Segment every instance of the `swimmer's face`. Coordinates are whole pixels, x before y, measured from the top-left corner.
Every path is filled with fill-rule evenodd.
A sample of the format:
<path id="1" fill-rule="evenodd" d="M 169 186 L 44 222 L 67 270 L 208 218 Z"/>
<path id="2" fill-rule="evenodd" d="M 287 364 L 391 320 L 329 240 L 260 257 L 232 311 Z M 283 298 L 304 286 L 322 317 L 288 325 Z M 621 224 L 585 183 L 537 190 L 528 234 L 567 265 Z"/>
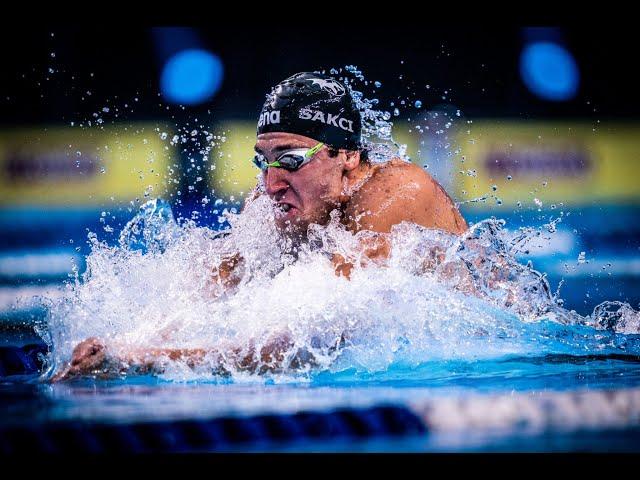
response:
<path id="1" fill-rule="evenodd" d="M 343 197 L 344 175 L 358 165 L 360 156 L 340 151 L 334 157 L 330 156 L 328 147 L 324 146 L 313 156 L 312 160 L 295 171 L 289 171 L 283 168 L 271 167 L 262 175 L 266 192 L 274 202 L 276 210 L 276 224 L 281 230 L 297 236 L 304 236 L 310 223 L 326 224 L 329 220 L 331 211 L 340 206 Z M 265 156 L 268 162 L 274 162 L 279 155 L 288 150 L 300 148 L 313 148 L 319 141 L 301 135 L 277 132 L 271 132 L 258 135 L 255 150 Z"/>

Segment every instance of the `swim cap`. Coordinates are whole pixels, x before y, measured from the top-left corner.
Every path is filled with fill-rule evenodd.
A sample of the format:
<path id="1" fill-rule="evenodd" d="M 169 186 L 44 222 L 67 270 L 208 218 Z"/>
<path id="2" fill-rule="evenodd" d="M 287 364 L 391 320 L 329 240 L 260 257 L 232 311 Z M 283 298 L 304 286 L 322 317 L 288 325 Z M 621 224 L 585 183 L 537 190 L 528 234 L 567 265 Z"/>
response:
<path id="1" fill-rule="evenodd" d="M 361 148 L 361 117 L 348 88 L 336 80 L 325 75 L 303 71 L 288 78 L 272 88 L 261 111 L 258 123 L 257 134 L 272 132 L 282 132 L 298 134 L 320 141 L 336 148 L 355 150 Z"/>

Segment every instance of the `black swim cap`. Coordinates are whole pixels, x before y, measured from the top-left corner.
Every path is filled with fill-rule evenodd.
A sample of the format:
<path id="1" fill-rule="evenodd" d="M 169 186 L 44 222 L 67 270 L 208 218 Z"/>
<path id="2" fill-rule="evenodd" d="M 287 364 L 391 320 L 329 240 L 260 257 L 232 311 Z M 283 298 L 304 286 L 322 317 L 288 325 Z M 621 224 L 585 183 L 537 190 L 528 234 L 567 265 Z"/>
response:
<path id="1" fill-rule="evenodd" d="M 304 72 L 293 75 L 272 88 L 262 109 L 258 123 L 257 134 L 272 132 L 282 132 L 298 134 L 315 139 L 336 148 L 355 150 L 361 148 L 361 133 L 362 125 L 360 113 L 348 89 L 343 84 L 328 76 L 309 72 Z"/>

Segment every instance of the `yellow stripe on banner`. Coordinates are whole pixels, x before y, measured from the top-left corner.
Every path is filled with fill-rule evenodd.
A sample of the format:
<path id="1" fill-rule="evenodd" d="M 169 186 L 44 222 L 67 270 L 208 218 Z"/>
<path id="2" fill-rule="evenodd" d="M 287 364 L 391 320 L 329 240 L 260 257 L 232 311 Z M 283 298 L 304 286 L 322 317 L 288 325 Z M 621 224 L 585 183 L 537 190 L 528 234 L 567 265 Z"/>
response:
<path id="1" fill-rule="evenodd" d="M 176 162 L 174 148 L 170 143 L 171 135 L 161 134 L 155 124 L 128 124 L 100 129 L 81 129 L 77 127 L 62 127 L 31 129 L 17 129 L 0 131 L 0 205 L 93 205 L 111 201 L 123 203 L 146 196 L 168 195 L 176 188 L 168 169 Z"/>
<path id="2" fill-rule="evenodd" d="M 251 160 L 255 154 L 254 147 L 256 139 L 256 122 L 240 121 L 215 124 L 213 131 L 221 135 L 222 139 L 216 141 L 211 154 L 213 169 L 210 170 L 209 185 L 214 191 L 215 196 L 235 200 L 239 200 L 250 192 L 256 184 L 256 178 L 259 172 Z"/>
<path id="3" fill-rule="evenodd" d="M 578 205 L 597 202 L 628 203 L 640 203 L 640 183 L 637 178 L 640 167 L 640 124 L 600 124 L 594 131 L 593 124 L 574 122 L 508 121 L 474 121 L 470 128 L 460 129 L 455 138 L 457 145 L 461 147 L 461 156 L 457 158 L 454 167 L 461 182 L 456 182 L 456 197 L 462 201 L 486 196 L 488 201 L 468 204 L 478 209 L 494 208 L 498 198 L 505 205 L 549 206 L 553 204 Z"/>

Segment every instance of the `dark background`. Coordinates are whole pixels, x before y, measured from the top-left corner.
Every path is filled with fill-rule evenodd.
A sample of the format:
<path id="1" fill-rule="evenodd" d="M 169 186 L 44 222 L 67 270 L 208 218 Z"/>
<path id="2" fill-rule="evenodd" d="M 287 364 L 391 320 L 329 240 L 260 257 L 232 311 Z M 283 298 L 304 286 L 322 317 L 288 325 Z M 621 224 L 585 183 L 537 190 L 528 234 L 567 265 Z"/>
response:
<path id="1" fill-rule="evenodd" d="M 219 55 L 225 67 L 223 86 L 210 103 L 188 109 L 192 114 L 210 112 L 218 118 L 256 117 L 265 94 L 272 85 L 298 71 L 336 68 L 355 64 L 369 81 L 378 80 L 384 85 L 378 97 L 384 102 L 405 94 L 421 99 L 426 106 L 438 102 L 443 91 L 448 89 L 451 101 L 468 116 L 493 116 L 527 118 L 637 118 L 640 106 L 636 73 L 637 37 L 629 26 L 613 29 L 573 26 L 554 29 L 490 25 L 484 28 L 461 26 L 440 27 L 398 24 L 383 28 L 368 25 L 360 30 L 346 24 L 312 29 L 299 22 L 276 28 L 238 22 L 224 26 L 192 29 L 199 44 Z M 106 27 L 22 30 L 0 32 L 4 63 L 0 87 L 0 123 L 5 125 L 60 122 L 89 115 L 107 99 L 139 97 L 140 102 L 128 120 L 155 118 L 166 113 L 159 106 L 159 78 L 162 60 L 152 28 Z M 556 37 L 572 52 L 580 70 L 580 88 L 577 96 L 569 102 L 551 102 L 539 99 L 527 90 L 519 76 L 519 55 L 525 40 L 535 37 Z M 79 92 L 91 91 L 92 95 L 82 100 Z M 55 74 L 47 75 L 48 68 L 54 68 Z"/>

